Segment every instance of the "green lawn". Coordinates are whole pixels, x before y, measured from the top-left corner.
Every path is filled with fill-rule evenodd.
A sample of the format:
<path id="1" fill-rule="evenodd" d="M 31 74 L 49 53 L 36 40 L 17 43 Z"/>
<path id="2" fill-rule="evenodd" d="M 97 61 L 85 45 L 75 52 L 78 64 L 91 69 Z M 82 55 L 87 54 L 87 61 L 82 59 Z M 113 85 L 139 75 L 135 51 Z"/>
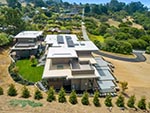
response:
<path id="1" fill-rule="evenodd" d="M 97 40 L 101 42 L 104 42 L 104 38 L 101 36 L 91 35 L 93 34 L 88 33 L 88 35 L 91 41 Z"/>
<path id="2" fill-rule="evenodd" d="M 23 78 L 32 82 L 35 82 L 41 80 L 44 68 L 43 66 L 36 67 L 32 67 L 31 65 L 31 61 L 26 59 L 24 60 L 18 60 L 16 64 L 16 65 L 19 69 L 19 73 Z"/>

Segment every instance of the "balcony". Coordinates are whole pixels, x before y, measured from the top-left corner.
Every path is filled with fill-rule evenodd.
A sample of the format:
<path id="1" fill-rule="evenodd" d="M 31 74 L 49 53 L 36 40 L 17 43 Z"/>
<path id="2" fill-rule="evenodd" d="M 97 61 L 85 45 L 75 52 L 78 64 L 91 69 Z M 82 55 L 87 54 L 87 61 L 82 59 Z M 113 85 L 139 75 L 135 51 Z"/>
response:
<path id="1" fill-rule="evenodd" d="M 95 71 L 94 70 L 92 66 L 89 62 L 90 61 L 84 61 L 80 62 L 76 59 L 73 59 L 70 64 L 72 75 L 76 75 L 85 74 L 94 74 Z"/>

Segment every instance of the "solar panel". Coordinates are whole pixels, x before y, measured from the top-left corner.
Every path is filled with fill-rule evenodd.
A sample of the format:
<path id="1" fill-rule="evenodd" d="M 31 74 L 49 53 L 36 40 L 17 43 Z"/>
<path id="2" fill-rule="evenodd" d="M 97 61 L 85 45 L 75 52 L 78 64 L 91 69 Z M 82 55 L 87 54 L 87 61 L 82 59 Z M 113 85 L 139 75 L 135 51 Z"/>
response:
<path id="1" fill-rule="evenodd" d="M 64 41 L 63 36 L 57 36 L 57 40 L 58 44 L 64 44 Z"/>
<path id="2" fill-rule="evenodd" d="M 66 36 L 66 39 L 68 47 L 74 47 L 75 46 L 70 36 Z"/>

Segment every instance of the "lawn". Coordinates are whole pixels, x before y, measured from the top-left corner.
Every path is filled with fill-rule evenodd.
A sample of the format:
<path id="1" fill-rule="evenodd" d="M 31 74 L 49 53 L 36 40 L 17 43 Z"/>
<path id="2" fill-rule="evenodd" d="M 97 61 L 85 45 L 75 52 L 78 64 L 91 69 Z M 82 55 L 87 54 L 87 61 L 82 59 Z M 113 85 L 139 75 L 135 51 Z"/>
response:
<path id="1" fill-rule="evenodd" d="M 91 35 L 93 34 L 88 33 L 88 35 L 91 41 L 97 40 L 101 42 L 104 42 L 104 38 L 101 36 Z"/>
<path id="2" fill-rule="evenodd" d="M 29 81 L 34 82 L 41 80 L 42 76 L 42 75 L 44 68 L 43 66 L 36 67 L 35 65 L 35 67 L 31 66 L 31 61 L 27 59 L 23 60 L 18 60 L 16 64 L 16 65 L 19 69 L 19 74 L 25 79 Z"/>

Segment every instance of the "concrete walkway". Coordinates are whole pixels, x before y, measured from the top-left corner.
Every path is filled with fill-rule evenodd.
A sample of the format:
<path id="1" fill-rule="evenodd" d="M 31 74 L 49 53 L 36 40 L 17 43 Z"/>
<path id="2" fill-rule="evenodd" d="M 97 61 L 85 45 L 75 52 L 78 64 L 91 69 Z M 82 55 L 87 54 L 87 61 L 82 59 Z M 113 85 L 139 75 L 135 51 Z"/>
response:
<path id="1" fill-rule="evenodd" d="M 137 55 L 136 56 L 136 58 L 125 58 L 117 56 L 112 55 L 105 53 L 104 53 L 100 51 L 95 52 L 96 54 L 106 57 L 114 59 L 119 60 L 130 62 L 142 62 L 146 61 L 146 59 L 144 55 L 142 55 L 146 52 L 145 51 L 141 51 L 133 50 L 133 54 Z M 89 37 L 88 36 L 86 31 L 86 27 L 84 26 L 84 22 L 82 22 L 82 27 L 83 39 L 86 41 L 90 41 Z"/>

